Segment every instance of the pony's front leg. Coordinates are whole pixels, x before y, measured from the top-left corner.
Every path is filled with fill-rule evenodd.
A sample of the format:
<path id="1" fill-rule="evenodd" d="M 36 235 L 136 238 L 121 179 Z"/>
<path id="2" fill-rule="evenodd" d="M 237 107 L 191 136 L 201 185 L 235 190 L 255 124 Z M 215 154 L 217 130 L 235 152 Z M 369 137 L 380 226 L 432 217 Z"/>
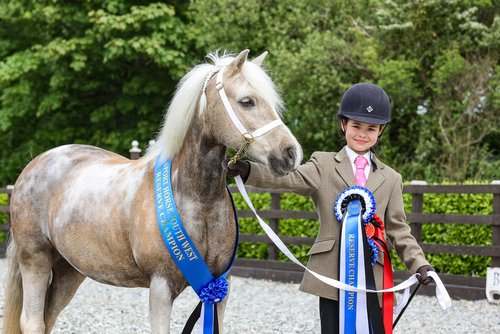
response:
<path id="1" fill-rule="evenodd" d="M 170 322 L 173 300 L 171 292 L 166 279 L 162 277 L 153 277 L 150 286 L 149 305 L 151 329 L 151 334 L 166 334 L 170 333 Z"/>

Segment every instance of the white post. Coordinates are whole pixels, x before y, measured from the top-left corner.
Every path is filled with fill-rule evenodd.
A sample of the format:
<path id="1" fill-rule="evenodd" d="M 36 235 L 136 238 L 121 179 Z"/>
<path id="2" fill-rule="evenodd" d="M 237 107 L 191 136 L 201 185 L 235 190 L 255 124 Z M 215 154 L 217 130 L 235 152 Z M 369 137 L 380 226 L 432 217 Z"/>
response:
<path id="1" fill-rule="evenodd" d="M 135 160 L 139 159 L 140 153 L 141 153 L 141 149 L 139 147 L 139 143 L 137 140 L 133 140 L 131 143 L 131 149 L 129 150 L 130 154 L 130 158 L 131 160 Z"/>
<path id="2" fill-rule="evenodd" d="M 500 304 L 500 268 L 497 267 L 495 268 L 488 267 L 487 270 L 486 291 L 486 295 L 488 302 L 496 304 Z"/>

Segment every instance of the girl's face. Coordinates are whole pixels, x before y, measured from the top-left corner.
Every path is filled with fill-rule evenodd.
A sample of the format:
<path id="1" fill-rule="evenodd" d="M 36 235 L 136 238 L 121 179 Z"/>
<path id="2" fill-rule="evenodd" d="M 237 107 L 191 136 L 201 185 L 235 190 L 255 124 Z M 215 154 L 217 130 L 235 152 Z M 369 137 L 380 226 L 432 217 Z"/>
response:
<path id="1" fill-rule="evenodd" d="M 383 128 L 382 125 L 365 123 L 348 119 L 347 122 L 341 122 L 341 125 L 344 131 L 346 140 L 347 142 L 347 146 L 357 153 L 357 154 L 362 155 L 369 151 L 371 147 L 377 143 L 378 136 L 380 135 Z"/>

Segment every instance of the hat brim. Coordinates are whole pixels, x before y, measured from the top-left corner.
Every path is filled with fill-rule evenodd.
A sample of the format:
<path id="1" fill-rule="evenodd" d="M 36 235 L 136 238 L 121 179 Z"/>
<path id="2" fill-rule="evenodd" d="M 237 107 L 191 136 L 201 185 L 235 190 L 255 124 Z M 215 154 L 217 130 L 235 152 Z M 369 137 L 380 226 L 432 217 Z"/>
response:
<path id="1" fill-rule="evenodd" d="M 386 120 L 375 118 L 371 117 L 354 115 L 350 114 L 349 116 L 344 116 L 347 117 L 349 119 L 354 120 L 360 122 L 371 124 L 383 125 L 388 123 L 388 121 Z"/>

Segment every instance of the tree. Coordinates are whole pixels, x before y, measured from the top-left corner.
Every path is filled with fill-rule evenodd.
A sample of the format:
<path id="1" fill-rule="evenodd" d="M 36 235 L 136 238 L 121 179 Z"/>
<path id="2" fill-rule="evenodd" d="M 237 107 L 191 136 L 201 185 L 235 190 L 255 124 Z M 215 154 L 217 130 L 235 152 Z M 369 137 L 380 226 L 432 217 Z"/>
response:
<path id="1" fill-rule="evenodd" d="M 249 47 L 255 55 L 267 49 L 270 53 L 265 63 L 273 79 L 281 89 L 287 106 L 284 116 L 286 122 L 303 146 L 306 159 L 314 150 L 338 150 L 342 145 L 342 136 L 337 126 L 337 111 L 342 95 L 349 86 L 360 81 L 375 81 L 370 64 L 377 61 L 378 57 L 375 48 L 375 41 L 363 27 L 363 21 L 376 11 L 377 1 L 354 2 L 350 1 L 260 1 L 224 0 L 220 1 L 194 0 L 191 6 L 193 24 L 204 33 L 197 42 L 200 49 L 211 50 L 215 46 L 234 51 Z M 209 11 L 212 15 L 203 15 Z"/>
<path id="2" fill-rule="evenodd" d="M 163 112 L 180 77 L 208 53 L 218 49 L 238 52 L 249 47 L 255 56 L 266 50 L 271 51 L 265 65 L 282 92 L 287 106 L 284 118 L 303 146 L 306 159 L 315 150 L 338 150 L 344 143 L 337 125 L 336 115 L 343 92 L 352 84 L 363 81 L 378 84 L 386 90 L 391 100 L 393 116 L 376 151 L 383 160 L 401 172 L 406 180 L 419 178 L 434 181 L 448 179 L 462 181 L 468 178 L 497 178 L 500 167 L 499 94 L 498 64 L 500 45 L 500 19 L 492 0 L 442 0 L 420 1 L 386 0 L 326 0 L 314 1 L 270 0 L 170 1 L 166 4 L 127 0 L 75 3 L 44 1 L 14 1 L 0 3 L 0 140 L 5 148 L 0 150 L 0 183 L 12 183 L 25 164 L 39 153 L 57 145 L 76 142 L 93 144 L 124 154 L 134 138 L 146 143 L 156 133 Z"/>
<path id="3" fill-rule="evenodd" d="M 265 1 L 251 2 L 232 0 L 214 2 L 203 0 L 197 0 L 192 2 L 193 24 L 206 33 L 198 40 L 198 47 L 208 49 L 217 44 L 232 51 L 250 47 L 259 52 L 266 48 L 271 52 L 267 64 L 274 79 L 282 90 L 287 106 L 285 120 L 304 147 L 306 159 L 314 150 L 338 150 L 342 144 L 342 137 L 336 125 L 336 112 L 343 93 L 350 85 L 361 81 L 374 82 L 384 88 L 391 98 L 393 117 L 382 138 L 378 151 L 385 161 L 402 171 L 406 179 L 422 178 L 431 181 L 450 179 L 463 181 L 467 178 L 492 177 L 491 173 L 484 173 L 482 159 L 486 158 L 490 163 L 498 160 L 498 155 L 492 155 L 489 149 L 498 130 L 498 113 L 496 67 L 498 59 L 498 20 L 491 1 L 444 0 L 411 2 L 399 0 L 365 1 L 316 1 L 312 2 L 280 1 Z M 446 72 L 454 66 L 445 62 L 464 58 L 463 66 L 451 73 Z M 470 114 L 470 110 L 477 110 L 480 101 L 482 111 Z M 209 11 L 213 15 L 201 15 Z M 458 57 L 446 57 L 452 53 Z M 448 128 L 439 127 L 440 122 Z"/>
<path id="4" fill-rule="evenodd" d="M 140 139 L 143 143 L 152 138 L 159 127 L 162 114 L 179 79 L 201 56 L 197 55 L 193 47 L 194 33 L 186 23 L 184 2 L 158 3 L 134 5 L 136 1 L 88 1 L 84 2 L 19 1 L 2 3 L 0 13 L 0 140 L 5 148 L 0 151 L 0 184 L 14 183 L 15 177 L 29 160 L 38 154 L 54 146 L 70 143 L 87 143 L 103 147 L 124 154 L 132 139 Z"/>
<path id="5" fill-rule="evenodd" d="M 379 75 L 406 78 L 393 86 L 394 109 L 407 125 L 399 124 L 391 134 L 393 138 L 392 143 L 401 150 L 407 150 L 406 161 L 401 161 L 404 173 L 412 178 L 421 178 L 431 181 L 446 179 L 461 181 L 471 178 L 492 178 L 500 165 L 499 155 L 488 154 L 491 143 L 487 139 L 497 135 L 500 116 L 498 82 L 498 72 L 500 20 L 491 1 L 446 0 L 442 1 L 385 1 L 385 9 L 377 16 L 379 20 L 376 36 L 382 48 L 380 52 L 385 60 L 378 69 Z M 402 71 L 391 71 L 395 64 L 407 69 L 407 75 L 401 75 Z"/>

